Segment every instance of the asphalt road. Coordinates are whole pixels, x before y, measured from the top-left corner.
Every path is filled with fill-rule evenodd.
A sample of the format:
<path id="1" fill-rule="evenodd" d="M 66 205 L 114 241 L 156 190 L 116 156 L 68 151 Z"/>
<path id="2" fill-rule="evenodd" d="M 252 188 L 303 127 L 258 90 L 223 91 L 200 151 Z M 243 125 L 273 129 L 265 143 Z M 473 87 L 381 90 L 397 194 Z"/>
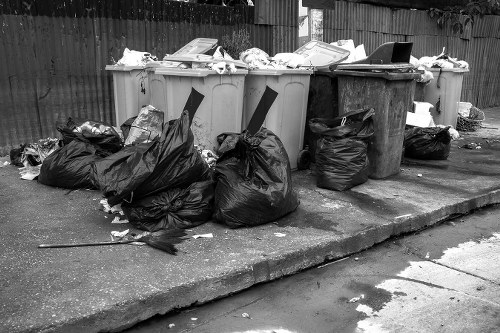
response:
<path id="1" fill-rule="evenodd" d="M 367 332 L 371 333 L 386 332 L 500 332 L 500 206 L 496 205 L 449 221 L 420 232 L 390 240 L 361 253 L 272 282 L 259 285 L 229 297 L 203 305 L 153 318 L 124 331 L 128 333 L 159 332 L 176 332 L 209 333 L 240 332 L 278 333 Z"/>

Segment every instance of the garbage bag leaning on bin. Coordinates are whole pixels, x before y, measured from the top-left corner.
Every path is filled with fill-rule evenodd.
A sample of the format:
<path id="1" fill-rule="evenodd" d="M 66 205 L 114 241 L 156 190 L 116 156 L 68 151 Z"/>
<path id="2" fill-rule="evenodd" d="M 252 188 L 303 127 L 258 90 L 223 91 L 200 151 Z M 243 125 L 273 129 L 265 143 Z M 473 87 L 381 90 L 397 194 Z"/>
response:
<path id="1" fill-rule="evenodd" d="M 107 152 L 117 152 L 122 148 L 123 144 L 120 136 L 113 127 L 99 121 L 85 120 L 69 117 L 67 121 L 60 120 L 56 121 L 56 128 L 61 133 L 63 138 L 62 140 L 64 145 L 68 144 L 72 141 L 77 138 L 81 141 L 91 143 L 99 150 L 103 150 Z"/>
<path id="2" fill-rule="evenodd" d="M 367 181 L 369 172 L 369 162 L 367 153 L 368 149 L 368 139 L 374 134 L 374 130 L 372 116 L 375 113 L 373 109 L 360 110 L 352 111 L 334 119 L 314 118 L 309 121 L 309 125 L 312 132 L 322 136 L 318 141 L 315 154 L 316 166 L 316 182 L 318 187 L 323 188 L 340 191 L 344 191 Z"/>
<path id="3" fill-rule="evenodd" d="M 427 160 L 446 160 L 449 156 L 451 145 L 451 137 L 449 127 L 419 127 L 407 128 L 405 131 L 405 136 L 404 143 L 405 151 L 404 155 L 411 158 Z"/>
<path id="4" fill-rule="evenodd" d="M 241 227 L 251 227 L 274 221 L 295 210 L 299 204 L 299 200 L 292 186 L 291 171 L 289 160 L 285 149 L 279 138 L 269 130 L 262 128 L 253 136 L 246 131 L 241 134 L 231 133 L 226 133 L 219 135 L 218 140 L 220 144 L 219 152 L 220 156 L 215 167 L 215 179 L 217 183 L 215 190 L 215 209 L 214 216 L 216 220 L 223 223 L 232 228 Z"/>
<path id="5" fill-rule="evenodd" d="M 184 188 L 195 182 L 211 178 L 211 171 L 194 146 L 194 138 L 191 130 L 188 111 L 183 111 L 180 118 L 170 121 L 163 131 L 161 137 L 150 142 L 127 146 L 118 152 L 92 164 L 92 173 L 96 184 L 108 199 L 108 203 L 112 206 L 125 200 L 129 202 L 173 188 Z"/>
<path id="6" fill-rule="evenodd" d="M 141 199 L 128 203 L 123 203 L 121 206 L 124 213 L 131 224 L 137 228 L 149 231 L 156 231 L 162 229 L 192 228 L 208 221 L 212 218 L 214 198 L 214 189 L 215 185 L 212 179 L 200 182 L 196 182 L 185 188 L 175 188 Z"/>
<path id="7" fill-rule="evenodd" d="M 45 158 L 41 166 L 38 181 L 43 184 L 51 186 L 72 189 L 96 189 L 91 176 L 91 164 L 96 161 L 104 157 L 105 152 L 94 145 L 90 143 L 82 141 L 79 139 L 75 139 L 68 144 L 60 148 Z"/>

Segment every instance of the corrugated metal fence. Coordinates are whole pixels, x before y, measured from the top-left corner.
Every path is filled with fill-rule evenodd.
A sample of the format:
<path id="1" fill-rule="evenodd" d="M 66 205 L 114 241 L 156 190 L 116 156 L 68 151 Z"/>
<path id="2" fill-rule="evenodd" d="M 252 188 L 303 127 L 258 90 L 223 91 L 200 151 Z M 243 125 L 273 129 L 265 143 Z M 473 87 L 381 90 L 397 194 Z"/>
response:
<path id="1" fill-rule="evenodd" d="M 250 33 L 252 44 L 270 53 L 292 51 L 296 47 L 298 7 L 285 0 L 273 1 L 257 1 L 255 7 L 240 6 L 230 7 L 214 6 L 163 0 L 133 0 L 129 1 L 89 0 L 44 1 L 36 0 L 12 0 L 0 2 L 0 59 L 2 63 L 0 67 L 0 155 L 5 154 L 13 146 L 47 137 L 58 136 L 54 122 L 60 117 L 72 116 L 109 122 L 114 122 L 112 75 L 103 68 L 120 58 L 125 48 L 150 52 L 161 58 L 168 53 L 172 53 L 193 39 L 202 37 L 222 39 L 223 35 L 231 35 L 232 31 L 244 28 Z"/>
<path id="2" fill-rule="evenodd" d="M 54 123 L 58 117 L 73 116 L 113 122 L 113 98 L 112 75 L 104 70 L 105 66 L 120 58 L 125 47 L 150 52 L 161 58 L 164 54 L 173 52 L 196 37 L 221 38 L 235 30 L 245 28 L 249 31 L 253 45 L 273 54 L 280 52 L 290 52 L 297 48 L 298 1 L 286 0 L 254 0 L 255 7 L 238 6 L 232 7 L 212 6 L 164 0 L 71 0 L 57 1 L 27 0 L 8 0 L 0 2 L 1 39 L 0 44 L 0 154 L 7 152 L 12 146 L 50 136 L 57 136 Z M 368 53 L 386 41 L 414 41 L 413 53 L 416 57 L 439 54 L 445 46 L 451 55 L 469 61 L 472 70 L 464 79 L 462 99 L 481 107 L 500 106 L 500 16 L 487 16 L 478 20 L 473 28 L 458 36 L 453 34 L 450 28 L 439 29 L 423 10 L 395 10 L 384 7 L 337 1 L 334 9 L 324 10 L 324 40 L 328 42 L 350 38 L 357 44 L 364 44 Z"/>
<path id="3" fill-rule="evenodd" d="M 324 42 L 332 42 L 341 39 L 353 39 L 356 45 L 363 43 L 368 54 L 375 50 L 382 43 L 394 41 L 413 41 L 413 55 L 418 58 L 425 56 L 432 56 L 440 54 L 444 47 L 451 56 L 467 61 L 470 66 L 470 72 L 464 76 L 461 101 L 468 101 L 479 107 L 500 106 L 500 16 L 485 16 L 476 20 L 472 28 L 468 28 L 461 34 L 454 34 L 449 24 L 442 29 L 437 26 L 435 19 L 431 19 L 426 11 L 418 10 L 398 9 L 341 1 L 335 1 L 335 9 L 325 9 L 324 14 Z"/>

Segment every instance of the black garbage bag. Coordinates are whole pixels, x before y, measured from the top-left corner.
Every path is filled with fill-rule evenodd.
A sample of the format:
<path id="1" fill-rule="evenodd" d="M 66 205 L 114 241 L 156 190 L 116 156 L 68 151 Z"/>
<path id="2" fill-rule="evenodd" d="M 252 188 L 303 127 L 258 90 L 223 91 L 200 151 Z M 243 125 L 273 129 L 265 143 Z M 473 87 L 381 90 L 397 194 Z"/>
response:
<path id="1" fill-rule="evenodd" d="M 131 224 L 137 228 L 149 231 L 156 231 L 162 229 L 183 229 L 195 227 L 208 221 L 212 218 L 214 199 L 214 190 L 215 184 L 211 179 L 206 181 L 196 182 L 184 189 L 178 188 L 172 189 L 128 203 L 124 202 L 121 206 L 124 213 Z"/>
<path id="2" fill-rule="evenodd" d="M 101 122 L 90 120 L 83 120 L 69 117 L 67 121 L 59 120 L 56 123 L 56 128 L 61 134 L 63 138 L 62 140 L 64 145 L 68 144 L 75 139 L 93 144 L 98 150 L 103 150 L 107 152 L 118 152 L 123 146 L 122 139 L 112 126 L 107 125 Z"/>
<path id="3" fill-rule="evenodd" d="M 316 182 L 318 187 L 323 188 L 340 191 L 344 191 L 367 181 L 369 173 L 368 146 L 368 139 L 374 134 L 374 130 L 372 116 L 375 113 L 373 109 L 360 110 L 352 111 L 334 119 L 315 118 L 310 120 L 309 125 L 312 132 L 322 136 L 318 141 L 315 154 L 316 164 Z"/>
<path id="4" fill-rule="evenodd" d="M 215 168 L 215 178 L 217 182 L 215 190 L 215 211 L 214 216 L 216 220 L 232 228 L 241 227 L 251 227 L 274 221 L 295 210 L 300 203 L 292 186 L 291 171 L 288 156 L 282 143 L 278 137 L 269 130 L 262 128 L 255 135 L 251 135 L 246 131 L 241 134 L 221 134 L 218 138 L 220 145 L 219 153 L 221 154 Z"/>
<path id="5" fill-rule="evenodd" d="M 211 170 L 204 161 L 194 145 L 194 138 L 191 130 L 188 111 L 183 111 L 181 117 L 172 121 L 163 129 L 162 136 L 150 142 L 127 146 L 118 152 L 92 164 L 92 173 L 96 184 L 108 199 L 108 203 L 112 206 L 125 201 L 129 202 L 174 188 L 185 188 L 194 182 L 211 179 Z"/>
<path id="6" fill-rule="evenodd" d="M 38 181 L 43 184 L 51 186 L 72 189 L 78 189 L 82 188 L 89 189 L 96 189 L 91 176 L 91 167 L 92 163 L 102 158 L 95 145 L 75 139 L 68 144 L 55 151 L 45 158 L 41 166 Z"/>
<path id="7" fill-rule="evenodd" d="M 449 132 L 449 127 L 414 127 L 405 129 L 405 137 L 404 142 L 405 152 L 403 156 L 417 159 L 428 160 L 446 160 L 449 156 L 451 145 L 451 136 Z"/>
<path id="8" fill-rule="evenodd" d="M 22 162 L 22 158 L 23 152 L 26 146 L 26 144 L 21 144 L 19 148 L 15 148 L 11 149 L 9 154 L 10 156 L 10 158 L 11 164 L 19 167 L 23 167 L 24 165 Z"/>

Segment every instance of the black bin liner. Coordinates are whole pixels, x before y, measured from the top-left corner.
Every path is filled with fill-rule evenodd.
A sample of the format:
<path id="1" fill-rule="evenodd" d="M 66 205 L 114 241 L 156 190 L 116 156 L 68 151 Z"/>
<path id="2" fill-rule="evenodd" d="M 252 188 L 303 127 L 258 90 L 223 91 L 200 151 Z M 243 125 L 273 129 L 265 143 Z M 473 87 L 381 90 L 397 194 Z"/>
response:
<path id="1" fill-rule="evenodd" d="M 68 144 L 57 150 L 45 158 L 42 164 L 38 178 L 39 182 L 46 185 L 70 189 L 78 189 L 82 188 L 89 189 L 96 189 L 91 176 L 91 167 L 92 163 L 102 158 L 98 153 L 98 148 L 92 144 L 75 139 Z"/>
<path id="2" fill-rule="evenodd" d="M 57 120 L 56 127 L 63 137 L 62 141 L 64 145 L 45 158 L 40 169 L 40 173 L 38 177 L 39 182 L 46 185 L 71 189 L 96 189 L 91 172 L 91 164 L 120 150 L 122 146 L 122 142 L 120 136 L 112 127 L 101 122 L 89 120 L 76 120 L 70 117 L 67 121 Z"/>
<path id="3" fill-rule="evenodd" d="M 282 143 L 278 137 L 268 129 L 262 128 L 252 136 L 247 130 L 241 134 L 229 133 L 221 134 L 218 138 L 220 145 L 219 152 L 220 156 L 215 167 L 215 178 L 217 182 L 215 190 L 215 209 L 214 216 L 216 220 L 232 228 L 243 227 L 251 227 L 274 221 L 295 210 L 299 204 L 299 200 L 292 186 L 291 171 L 288 156 Z"/>
<path id="4" fill-rule="evenodd" d="M 190 128 L 189 111 L 183 111 L 180 118 L 171 121 L 163 130 L 161 138 L 150 142 L 127 146 L 118 152 L 92 164 L 93 175 L 96 184 L 108 199 L 108 203 L 112 206 L 120 203 L 124 200 L 128 202 L 175 188 L 184 188 L 195 182 L 210 179 L 211 175 L 210 169 L 194 146 L 194 137 Z"/>
<path id="5" fill-rule="evenodd" d="M 316 183 L 318 187 L 332 190 L 343 191 L 368 181 L 369 170 L 368 149 L 368 139 L 374 134 L 374 130 L 372 116 L 375 113 L 373 109 L 360 110 L 352 111 L 334 119 L 315 118 L 309 121 L 309 126 L 312 132 L 320 135 L 315 153 L 316 165 Z"/>
<path id="6" fill-rule="evenodd" d="M 162 229 L 192 228 L 210 220 L 213 214 L 214 194 L 214 184 L 212 180 L 206 180 L 208 181 L 196 182 L 184 189 L 178 188 L 171 189 L 142 199 L 136 200 L 131 203 L 123 203 L 121 206 L 125 215 L 131 224 L 140 229 L 151 231 L 156 231 Z"/>
<path id="7" fill-rule="evenodd" d="M 405 152 L 404 156 L 406 157 L 425 160 L 446 160 L 449 156 L 451 145 L 451 136 L 449 132 L 449 127 L 408 127 L 405 131 L 405 138 L 404 142 Z"/>

